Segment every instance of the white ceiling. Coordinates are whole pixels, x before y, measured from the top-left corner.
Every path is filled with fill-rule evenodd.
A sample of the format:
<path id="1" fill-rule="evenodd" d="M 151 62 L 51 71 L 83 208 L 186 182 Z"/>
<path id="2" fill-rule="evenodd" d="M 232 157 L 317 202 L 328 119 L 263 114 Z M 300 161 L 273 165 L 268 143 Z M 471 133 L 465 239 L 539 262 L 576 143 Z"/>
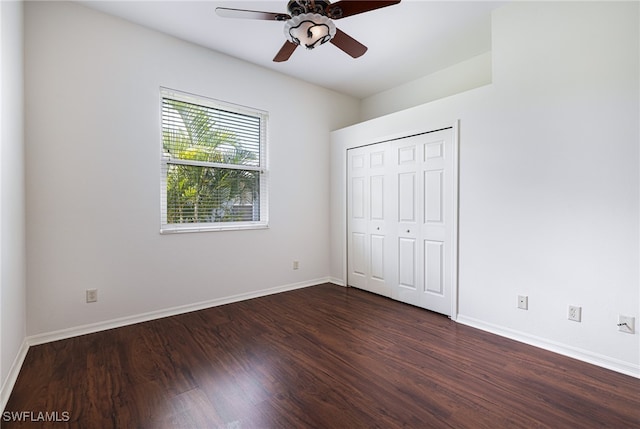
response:
<path id="1" fill-rule="evenodd" d="M 435 1 L 403 0 L 399 4 L 334 21 L 337 27 L 369 48 L 362 58 L 354 59 L 331 44 L 326 44 L 311 51 L 298 48 L 287 62 L 275 64 L 272 60 L 284 42 L 283 22 L 221 18 L 215 12 L 215 7 L 222 7 L 286 13 L 287 0 L 250 1 L 246 0 L 216 1 L 88 1 L 79 2 L 92 8 L 174 36 L 231 56 L 358 98 L 363 98 L 432 73 L 490 50 L 491 46 L 490 12 L 507 2 L 463 1 Z"/>

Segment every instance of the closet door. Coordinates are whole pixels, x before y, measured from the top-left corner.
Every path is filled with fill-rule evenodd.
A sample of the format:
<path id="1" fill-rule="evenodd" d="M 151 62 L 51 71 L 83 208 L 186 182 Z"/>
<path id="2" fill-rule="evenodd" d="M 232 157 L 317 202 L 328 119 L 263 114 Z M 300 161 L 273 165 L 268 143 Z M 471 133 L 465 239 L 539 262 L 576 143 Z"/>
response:
<path id="1" fill-rule="evenodd" d="M 423 167 L 421 172 L 423 184 L 422 237 L 423 296 L 421 298 L 421 306 L 446 315 L 452 315 L 455 272 L 457 268 L 456 239 L 455 231 L 457 227 L 454 201 L 457 197 L 456 182 L 454 175 L 457 161 L 453 143 L 453 131 L 450 129 L 427 135 L 422 143 L 424 158 Z"/>
<path id="2" fill-rule="evenodd" d="M 347 192 L 348 202 L 347 207 L 348 225 L 347 230 L 348 284 L 404 302 L 447 315 L 453 315 L 455 271 L 457 266 L 455 240 L 456 216 L 454 212 L 456 193 L 455 166 L 457 162 L 452 128 L 348 150 Z"/>
<path id="3" fill-rule="evenodd" d="M 394 196 L 396 227 L 394 250 L 397 268 L 396 278 L 392 285 L 392 297 L 397 300 L 411 304 L 418 305 L 417 292 L 422 281 L 420 266 L 420 239 L 421 235 L 420 210 L 421 205 L 420 198 L 422 194 L 420 190 L 420 145 L 417 136 L 399 140 L 392 144 L 394 166 L 390 170 L 395 190 Z"/>
<path id="4" fill-rule="evenodd" d="M 453 299 L 452 295 L 456 264 L 455 243 L 455 221 L 454 204 L 455 192 L 454 167 L 456 162 L 453 144 L 453 131 L 449 129 L 399 140 L 393 143 L 396 160 L 394 181 L 397 185 L 397 243 L 395 247 L 398 268 L 396 280 L 392 285 L 392 298 L 447 315 L 452 315 Z"/>
<path id="5" fill-rule="evenodd" d="M 392 190 L 387 171 L 389 156 L 389 145 L 379 144 L 348 150 L 348 157 L 348 262 L 348 284 L 366 290 L 386 296 L 391 296 L 391 285 L 389 276 L 393 270 L 393 261 L 388 234 L 391 214 L 390 195 Z"/>

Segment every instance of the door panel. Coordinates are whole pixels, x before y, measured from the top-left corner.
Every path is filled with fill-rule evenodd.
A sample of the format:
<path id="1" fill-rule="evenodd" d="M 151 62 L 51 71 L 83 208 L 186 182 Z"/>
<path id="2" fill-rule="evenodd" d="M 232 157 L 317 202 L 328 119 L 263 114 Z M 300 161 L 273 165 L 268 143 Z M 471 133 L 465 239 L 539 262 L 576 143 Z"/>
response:
<path id="1" fill-rule="evenodd" d="M 384 161 L 385 157 L 384 154 L 384 150 L 377 150 L 379 151 L 372 152 L 370 155 L 370 164 L 371 168 L 384 168 Z"/>
<path id="2" fill-rule="evenodd" d="M 413 172 L 408 172 L 406 173 L 402 173 L 398 175 L 398 220 L 401 222 L 415 222 L 416 218 L 415 213 L 416 203 L 416 174 Z"/>
<path id="3" fill-rule="evenodd" d="M 371 191 L 370 195 L 371 201 L 371 220 L 384 220 L 384 175 L 379 175 L 377 176 L 371 176 L 370 181 L 370 187 Z"/>
<path id="4" fill-rule="evenodd" d="M 443 272 L 443 243 L 438 241 L 424 240 L 424 278 L 425 278 L 424 291 L 430 293 L 440 295 L 444 295 Z"/>
<path id="5" fill-rule="evenodd" d="M 424 196 L 425 206 L 423 223 L 441 223 L 443 219 L 443 215 L 442 211 L 443 205 L 443 170 L 438 170 L 434 171 L 424 171 Z"/>
<path id="6" fill-rule="evenodd" d="M 352 234 L 352 242 L 353 252 L 352 256 L 353 262 L 352 267 L 353 273 L 362 276 L 366 274 L 366 253 L 365 241 L 366 239 L 365 234 L 356 232 Z"/>
<path id="7" fill-rule="evenodd" d="M 416 148 L 413 144 L 408 146 L 398 148 L 398 164 L 404 164 L 411 163 L 413 164 L 416 160 Z"/>
<path id="8" fill-rule="evenodd" d="M 385 271 L 384 267 L 385 263 L 385 237 L 381 235 L 373 234 L 371 236 L 371 277 L 376 280 L 385 281 Z"/>
<path id="9" fill-rule="evenodd" d="M 443 154 L 443 147 L 446 141 L 442 140 L 438 140 L 425 144 L 424 155 L 425 153 L 424 161 L 442 158 Z"/>
<path id="10" fill-rule="evenodd" d="M 352 181 L 352 197 L 351 201 L 352 209 L 352 215 L 353 219 L 358 219 L 363 220 L 365 217 L 365 201 L 364 197 L 365 187 L 365 177 L 354 177 Z"/>
<path id="11" fill-rule="evenodd" d="M 399 270 L 398 281 L 398 285 L 405 288 L 416 289 L 415 275 L 416 269 L 416 252 L 415 239 L 405 237 L 399 239 L 398 254 L 398 264 Z"/>

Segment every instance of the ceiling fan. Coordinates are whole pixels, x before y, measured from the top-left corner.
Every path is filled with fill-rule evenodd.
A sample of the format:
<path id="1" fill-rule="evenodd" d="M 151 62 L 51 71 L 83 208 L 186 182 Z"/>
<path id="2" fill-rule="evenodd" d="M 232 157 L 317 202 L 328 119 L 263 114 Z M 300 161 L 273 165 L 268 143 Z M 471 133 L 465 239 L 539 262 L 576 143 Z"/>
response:
<path id="1" fill-rule="evenodd" d="M 266 12 L 218 7 L 215 12 L 221 17 L 266 20 L 285 22 L 284 31 L 287 40 L 272 61 L 281 62 L 288 60 L 298 46 L 303 45 L 308 49 L 312 49 L 328 41 L 352 57 L 357 58 L 363 55 L 368 48 L 336 27 L 332 20 L 339 19 L 400 3 L 400 0 L 341 0 L 331 4 L 328 0 L 289 0 L 287 7 L 288 13 Z"/>

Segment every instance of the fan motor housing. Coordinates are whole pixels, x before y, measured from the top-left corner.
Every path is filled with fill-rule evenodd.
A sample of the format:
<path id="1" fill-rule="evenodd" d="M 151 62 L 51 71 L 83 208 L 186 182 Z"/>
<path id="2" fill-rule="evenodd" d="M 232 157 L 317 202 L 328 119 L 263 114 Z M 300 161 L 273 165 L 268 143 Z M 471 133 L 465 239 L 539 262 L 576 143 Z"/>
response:
<path id="1" fill-rule="evenodd" d="M 316 13 L 327 17 L 327 13 L 326 11 L 330 4 L 330 1 L 320 0 L 311 1 L 307 0 L 291 0 L 288 4 L 287 9 L 291 16 L 295 16 L 306 13 Z"/>

